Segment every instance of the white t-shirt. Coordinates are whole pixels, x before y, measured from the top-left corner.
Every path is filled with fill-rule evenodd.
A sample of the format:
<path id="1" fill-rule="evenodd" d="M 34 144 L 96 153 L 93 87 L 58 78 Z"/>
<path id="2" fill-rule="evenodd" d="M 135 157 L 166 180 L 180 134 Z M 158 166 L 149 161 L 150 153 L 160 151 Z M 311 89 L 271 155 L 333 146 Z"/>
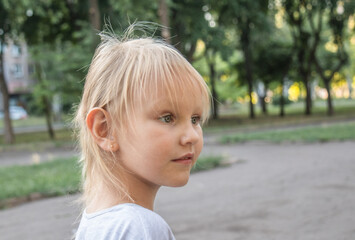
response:
<path id="1" fill-rule="evenodd" d="M 84 212 L 76 235 L 76 240 L 145 240 L 175 240 L 174 236 L 170 228 L 163 218 L 151 210 L 144 208 L 136 204 L 129 203 L 125 203 L 90 214 Z"/>

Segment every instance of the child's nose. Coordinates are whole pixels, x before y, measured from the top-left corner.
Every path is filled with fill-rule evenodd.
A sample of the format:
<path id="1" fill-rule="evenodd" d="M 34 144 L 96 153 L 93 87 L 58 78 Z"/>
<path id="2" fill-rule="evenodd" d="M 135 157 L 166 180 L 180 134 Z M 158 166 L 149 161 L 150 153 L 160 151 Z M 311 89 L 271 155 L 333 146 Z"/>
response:
<path id="1" fill-rule="evenodd" d="M 185 127 L 182 135 L 181 136 L 180 141 L 181 145 L 193 145 L 197 143 L 199 141 L 201 137 L 199 132 L 198 131 L 193 125 L 189 124 Z"/>

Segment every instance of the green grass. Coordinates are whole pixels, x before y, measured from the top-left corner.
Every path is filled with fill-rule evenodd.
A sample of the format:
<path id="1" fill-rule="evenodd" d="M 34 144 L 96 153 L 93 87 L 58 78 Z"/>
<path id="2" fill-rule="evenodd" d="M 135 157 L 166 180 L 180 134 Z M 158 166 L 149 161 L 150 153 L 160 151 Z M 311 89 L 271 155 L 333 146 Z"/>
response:
<path id="1" fill-rule="evenodd" d="M 80 169 L 76 158 L 70 158 L 68 159 L 59 159 L 49 162 L 33 165 L 20 166 L 2 167 L 0 169 L 0 208 L 7 207 L 9 199 L 23 198 L 23 202 L 29 200 L 31 195 L 36 194 L 42 197 L 58 196 L 78 192 L 80 188 Z M 207 158 L 201 158 L 191 172 L 194 172 L 211 169 L 220 166 L 222 158 L 220 157 L 211 157 Z"/>
<path id="2" fill-rule="evenodd" d="M 4 200 L 11 198 L 28 197 L 32 194 L 36 193 L 42 196 L 53 196 L 64 195 L 64 194 L 77 192 L 79 188 L 80 178 L 80 170 L 75 158 L 68 159 L 58 159 L 53 161 L 40 164 L 24 166 L 0 167 L 0 201 L 1 205 L 4 205 Z"/>
<path id="3" fill-rule="evenodd" d="M 222 165 L 222 157 L 220 156 L 213 156 L 211 157 L 207 157 L 199 158 L 197 162 L 193 168 L 192 167 L 192 172 L 196 172 L 208 170 L 218 167 Z"/>
<path id="4" fill-rule="evenodd" d="M 240 133 L 221 137 L 220 140 L 223 143 L 233 143 L 238 142 L 257 141 L 276 142 L 274 143 L 285 142 L 321 142 L 334 141 L 355 140 L 355 122 L 348 122 L 350 123 L 334 124 L 321 126 L 305 127 L 300 128 L 296 129 L 282 130 L 274 130 L 259 132 Z"/>

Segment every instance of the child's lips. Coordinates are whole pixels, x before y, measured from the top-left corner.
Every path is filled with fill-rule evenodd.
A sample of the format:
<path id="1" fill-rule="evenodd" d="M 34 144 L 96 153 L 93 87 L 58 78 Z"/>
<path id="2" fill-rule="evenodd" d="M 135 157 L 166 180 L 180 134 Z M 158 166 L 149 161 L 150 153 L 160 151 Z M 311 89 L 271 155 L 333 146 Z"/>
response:
<path id="1" fill-rule="evenodd" d="M 190 153 L 186 154 L 178 158 L 173 160 L 173 162 L 174 162 L 182 164 L 190 164 L 192 163 L 194 158 L 194 154 L 193 153 Z"/>

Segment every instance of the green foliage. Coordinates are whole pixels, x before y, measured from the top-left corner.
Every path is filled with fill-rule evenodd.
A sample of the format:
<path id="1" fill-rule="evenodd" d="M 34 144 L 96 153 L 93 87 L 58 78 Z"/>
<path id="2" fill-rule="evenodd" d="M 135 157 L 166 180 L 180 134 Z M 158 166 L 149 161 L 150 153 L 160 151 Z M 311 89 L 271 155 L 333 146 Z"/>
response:
<path id="1" fill-rule="evenodd" d="M 80 95 L 83 87 L 83 81 L 87 69 L 82 67 L 88 66 L 93 53 L 92 48 L 93 36 L 88 28 L 75 32 L 76 38 L 81 39 L 77 44 L 69 41 L 60 41 L 58 40 L 54 43 L 44 43 L 30 46 L 30 50 L 33 61 L 36 62 L 37 70 L 42 72 L 42 81 L 37 83 L 34 89 L 33 94 L 34 101 L 33 104 L 39 108 L 43 109 L 41 97 L 46 96 L 51 100 L 55 94 L 59 95 L 65 111 L 66 113 L 71 110 L 73 103 L 78 101 Z"/>
<path id="2" fill-rule="evenodd" d="M 74 36 L 74 32 L 80 30 L 80 21 L 87 21 L 88 17 L 88 6 L 87 1 L 74 0 L 72 1 L 50 0 L 42 1 L 24 1 L 22 2 L 26 2 L 25 10 L 17 14 L 17 17 L 23 17 L 25 18 L 20 27 L 20 32 L 23 33 L 28 44 L 54 43 L 58 40 L 65 41 L 67 40 L 74 41 L 78 40 Z"/>
<path id="3" fill-rule="evenodd" d="M 336 69 L 338 55 L 349 56 L 348 77 L 353 77 L 354 53 L 354 46 L 346 43 L 354 33 L 354 29 L 347 31 L 347 23 L 349 16 L 354 14 L 355 5 L 354 1 L 292 0 L 271 1 L 229 0 L 166 0 L 169 9 L 171 38 L 173 43 L 201 73 L 210 85 L 209 64 L 214 63 L 216 70 L 215 85 L 220 101 L 235 101 L 239 97 L 244 97 L 247 93 L 246 58 L 240 53 L 250 50 L 251 61 L 248 63 L 255 80 L 262 80 L 266 85 L 276 81 L 281 82 L 283 74 L 288 67 L 293 52 L 293 60 L 290 68 L 294 76 L 290 76 L 293 81 L 300 81 L 309 76 L 310 80 L 316 77 L 312 61 L 293 61 L 302 55 L 304 59 L 312 54 L 311 47 L 315 43 L 318 26 L 322 24 L 319 47 L 315 50 L 315 56 L 325 70 Z M 42 108 L 41 98 L 45 96 L 51 99 L 54 95 L 60 96 L 65 112 L 70 111 L 72 105 L 79 100 L 86 71 L 83 67 L 88 66 L 97 40 L 93 34 L 89 21 L 89 1 L 73 0 L 69 1 L 51 0 L 30 1 L 26 0 L 0 0 L 0 39 L 11 33 L 14 39 L 23 35 L 30 47 L 33 59 L 42 69 L 44 80 L 35 86 L 32 108 L 38 111 Z M 108 18 L 116 32 L 122 32 L 132 21 L 146 21 L 159 22 L 159 1 L 129 0 L 98 0 L 102 26 Z M 274 20 L 276 14 L 281 14 L 286 21 L 282 29 L 276 28 Z M 331 52 L 324 47 L 329 41 L 338 46 L 341 51 Z M 205 52 L 196 52 L 197 40 L 202 40 L 205 45 Z M 310 69 L 309 75 L 302 75 L 300 65 Z M 162 33 L 157 29 L 154 35 L 158 36 Z M 301 25 L 299 33 L 294 29 Z M 306 51 L 296 51 L 302 48 Z M 294 41 L 293 47 L 289 44 Z M 317 21 L 320 16 L 322 21 Z"/>
<path id="4" fill-rule="evenodd" d="M 198 39 L 203 39 L 204 33 L 208 27 L 208 24 L 204 17 L 204 13 L 202 9 L 205 4 L 205 0 L 172 0 L 168 1 L 170 8 L 170 19 L 172 42 L 177 48 L 187 59 L 191 61 L 196 48 L 196 44 Z"/>
<path id="5" fill-rule="evenodd" d="M 264 82 L 266 85 L 274 81 L 281 82 L 283 78 L 288 71 L 292 62 L 292 47 L 291 42 L 286 41 L 281 38 L 276 39 L 272 38 L 256 47 L 255 62 L 256 66 L 255 71 L 258 79 Z"/>
<path id="6" fill-rule="evenodd" d="M 128 27 L 129 22 L 139 21 L 143 21 L 158 22 L 158 1 L 134 0 L 122 0 L 118 1 L 114 0 L 108 0 L 106 6 L 100 2 L 101 6 L 104 5 L 103 13 L 110 19 L 112 24 L 114 28 L 118 30 L 118 29 L 122 30 Z"/>
<path id="7" fill-rule="evenodd" d="M 234 75 L 231 75 L 225 82 L 221 82 L 217 85 L 217 89 L 220 94 L 220 101 L 223 102 L 228 102 L 230 103 L 237 102 L 238 98 L 242 98 L 247 95 L 248 91 L 246 85 L 243 85 L 239 82 L 234 79 L 237 79 L 238 77 Z"/>

